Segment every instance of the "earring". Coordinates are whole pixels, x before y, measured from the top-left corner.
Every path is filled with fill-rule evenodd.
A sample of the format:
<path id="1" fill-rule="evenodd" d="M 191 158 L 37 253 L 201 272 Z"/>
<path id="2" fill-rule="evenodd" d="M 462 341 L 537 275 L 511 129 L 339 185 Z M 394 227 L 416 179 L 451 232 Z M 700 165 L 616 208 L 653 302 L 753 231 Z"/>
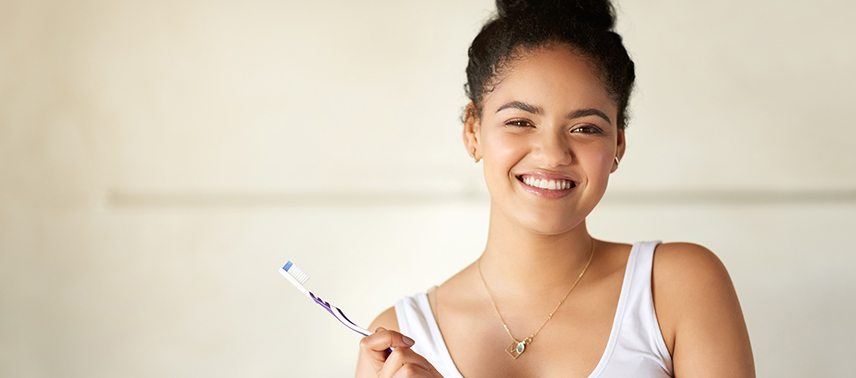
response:
<path id="1" fill-rule="evenodd" d="M 475 156 L 476 150 L 475 146 L 472 151 L 471 155 L 473 158 L 475 163 L 477 163 L 479 159 Z"/>
<path id="2" fill-rule="evenodd" d="M 620 161 L 619 160 L 617 156 L 614 156 L 614 160 L 616 164 L 617 165 L 618 165 Z"/>

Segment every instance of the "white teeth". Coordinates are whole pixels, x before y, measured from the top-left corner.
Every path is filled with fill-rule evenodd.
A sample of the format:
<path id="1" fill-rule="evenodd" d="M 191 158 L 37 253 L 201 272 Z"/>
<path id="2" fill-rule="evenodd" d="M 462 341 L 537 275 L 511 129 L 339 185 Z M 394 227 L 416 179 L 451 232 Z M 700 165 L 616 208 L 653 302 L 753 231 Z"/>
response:
<path id="1" fill-rule="evenodd" d="M 553 190 L 565 190 L 571 188 L 573 185 L 571 181 L 567 180 L 555 180 L 539 179 L 525 176 L 521 179 L 528 185 L 544 189 Z"/>

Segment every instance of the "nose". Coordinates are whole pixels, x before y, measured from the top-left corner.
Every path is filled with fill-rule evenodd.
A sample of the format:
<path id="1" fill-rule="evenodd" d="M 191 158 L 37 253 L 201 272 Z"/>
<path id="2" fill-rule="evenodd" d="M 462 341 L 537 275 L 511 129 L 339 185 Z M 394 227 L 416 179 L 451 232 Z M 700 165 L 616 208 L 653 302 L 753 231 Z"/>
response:
<path id="1" fill-rule="evenodd" d="M 562 134 L 551 132 L 545 132 L 541 137 L 536 139 L 535 148 L 540 158 L 541 162 L 545 168 L 549 168 L 570 165 L 573 160 L 573 152 L 569 141 Z"/>

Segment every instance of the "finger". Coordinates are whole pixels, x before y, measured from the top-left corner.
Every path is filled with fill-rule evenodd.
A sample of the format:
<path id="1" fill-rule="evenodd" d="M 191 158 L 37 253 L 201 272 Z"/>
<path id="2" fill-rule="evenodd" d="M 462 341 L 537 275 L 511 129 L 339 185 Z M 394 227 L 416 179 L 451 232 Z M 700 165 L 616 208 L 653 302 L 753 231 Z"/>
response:
<path id="1" fill-rule="evenodd" d="M 378 377 L 390 378 L 396 375 L 399 370 L 410 364 L 414 364 L 426 371 L 431 372 L 435 370 L 433 366 L 422 356 L 411 350 L 411 348 L 396 348 L 389 356 L 378 373 Z M 412 367 L 405 369 L 405 372 L 411 371 Z"/>
<path id="2" fill-rule="evenodd" d="M 378 372 L 378 378 L 388 378 L 392 377 L 401 366 L 407 362 L 405 359 L 405 351 L 409 348 L 395 348 L 389 355 Z"/>
<path id="3" fill-rule="evenodd" d="M 378 327 L 374 333 L 363 338 L 361 345 L 363 345 L 367 348 L 374 351 L 382 351 L 389 348 L 408 347 L 412 346 L 414 342 L 412 339 L 398 332 L 392 330 L 388 330 L 382 327 Z"/>
<path id="4" fill-rule="evenodd" d="M 408 342 L 405 336 L 398 332 L 378 327 L 374 333 L 368 336 L 363 337 L 360 342 L 360 349 L 374 360 L 380 362 L 385 361 L 390 352 L 389 348 L 397 348 L 408 347 L 413 345 L 412 339 Z"/>
<path id="5" fill-rule="evenodd" d="M 393 378 L 406 378 L 421 377 L 430 378 L 437 377 L 431 371 L 418 364 L 408 362 L 403 365 L 397 370 L 393 376 Z"/>

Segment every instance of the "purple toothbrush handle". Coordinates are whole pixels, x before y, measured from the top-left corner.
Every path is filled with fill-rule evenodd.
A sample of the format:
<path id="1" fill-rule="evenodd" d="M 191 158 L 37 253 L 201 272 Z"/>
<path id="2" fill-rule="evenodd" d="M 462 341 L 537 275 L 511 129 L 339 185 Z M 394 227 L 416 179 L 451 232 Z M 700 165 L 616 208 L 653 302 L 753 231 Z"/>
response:
<path id="1" fill-rule="evenodd" d="M 329 303 L 318 297 L 311 292 L 309 293 L 314 302 L 322 307 L 339 321 L 350 329 L 364 336 L 369 336 L 360 331 L 352 327 L 357 327 L 339 308 L 331 305 Z M 392 348 L 388 348 L 384 351 L 389 355 L 393 350 Z M 344 321 L 335 314 L 338 313 L 344 320 Z"/>

